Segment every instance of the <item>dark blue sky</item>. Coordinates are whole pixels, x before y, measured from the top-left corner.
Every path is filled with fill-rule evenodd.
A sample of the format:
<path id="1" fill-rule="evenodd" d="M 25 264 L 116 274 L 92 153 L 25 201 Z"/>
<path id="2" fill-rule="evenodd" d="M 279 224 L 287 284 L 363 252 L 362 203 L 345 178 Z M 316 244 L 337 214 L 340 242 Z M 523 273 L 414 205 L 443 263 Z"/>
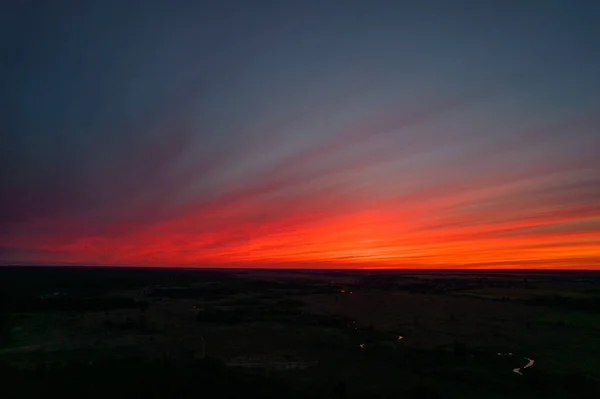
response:
<path id="1" fill-rule="evenodd" d="M 7 262 L 67 262 L 165 264 L 252 261 L 380 261 L 429 265 L 456 263 L 461 251 L 484 231 L 509 236 L 513 241 L 482 243 L 482 252 L 464 259 L 470 264 L 548 262 L 565 266 L 594 264 L 600 255 L 589 248 L 600 242 L 600 150 L 600 3 L 592 1 L 364 1 L 8 1 L 0 6 L 0 28 L 2 48 L 0 110 L 1 157 L 0 258 Z M 343 242 L 329 238 L 360 224 Z M 433 200 L 426 212 L 418 206 Z"/>

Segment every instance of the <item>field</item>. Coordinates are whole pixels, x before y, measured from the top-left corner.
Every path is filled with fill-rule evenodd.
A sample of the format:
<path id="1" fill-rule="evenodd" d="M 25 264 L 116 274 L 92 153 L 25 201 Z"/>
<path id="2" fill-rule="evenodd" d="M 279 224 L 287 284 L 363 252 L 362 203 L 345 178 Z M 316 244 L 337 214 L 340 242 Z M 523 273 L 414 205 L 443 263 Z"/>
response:
<path id="1" fill-rule="evenodd" d="M 4 376 L 12 376 L 0 391 L 1 397 L 28 397 L 57 388 L 65 398 L 65 381 L 77 373 L 90 380 L 98 396 L 141 394 L 143 387 L 126 388 L 120 378 L 127 374 L 129 385 L 146 385 L 134 377 L 139 372 L 147 382 L 154 371 L 163 382 L 151 381 L 152 393 L 161 397 L 235 397 L 234 387 L 261 393 L 262 397 L 369 398 L 600 398 L 600 274 L 592 272 L 434 271 L 310 271 L 143 269 L 127 268 L 4 268 L 0 269 L 1 314 L 0 357 Z M 192 392 L 177 389 L 169 378 L 192 380 Z M 72 388 L 74 396 L 92 396 L 89 386 L 82 383 Z M 209 395 L 197 385 L 203 375 L 205 387 L 215 383 L 221 394 Z M 527 358 L 534 360 L 534 365 L 526 369 Z M 110 386 L 112 381 L 121 381 L 118 389 Z M 101 377 L 104 391 L 97 388 Z"/>

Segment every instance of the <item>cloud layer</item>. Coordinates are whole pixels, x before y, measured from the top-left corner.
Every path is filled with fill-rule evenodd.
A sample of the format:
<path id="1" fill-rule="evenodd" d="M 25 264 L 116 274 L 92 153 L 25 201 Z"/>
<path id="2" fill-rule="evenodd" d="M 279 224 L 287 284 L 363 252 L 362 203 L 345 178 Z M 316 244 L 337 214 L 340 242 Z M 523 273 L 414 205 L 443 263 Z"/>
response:
<path id="1" fill-rule="evenodd" d="M 271 7 L 269 12 L 222 3 L 205 8 L 174 9 L 164 6 L 116 9 L 98 4 L 77 9 L 13 7 L 2 38 L 11 50 L 2 71 L 4 91 L 0 126 L 5 144 L 1 157 L 0 262 L 7 264 L 82 264 L 204 266 L 218 265 L 352 267 L 600 268 L 600 79 L 592 71 L 600 69 L 600 60 L 592 54 L 594 28 L 581 17 L 599 10 L 566 2 L 532 16 L 517 7 L 474 6 L 468 11 L 446 9 L 445 2 L 432 2 L 433 11 L 389 5 L 338 7 L 306 3 L 295 8 Z"/>

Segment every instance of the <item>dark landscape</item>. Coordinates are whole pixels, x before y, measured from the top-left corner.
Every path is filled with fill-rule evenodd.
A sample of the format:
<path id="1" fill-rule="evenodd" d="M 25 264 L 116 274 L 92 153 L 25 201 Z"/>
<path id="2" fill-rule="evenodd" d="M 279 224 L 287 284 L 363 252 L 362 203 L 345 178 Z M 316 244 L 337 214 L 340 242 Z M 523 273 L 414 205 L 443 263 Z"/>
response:
<path id="1" fill-rule="evenodd" d="M 600 0 L 527 1 L 469 0 L 386 1 L 261 0 L 39 1 L 0 1 L 0 399 L 254 399 L 600 399 Z"/>
<path id="2" fill-rule="evenodd" d="M 3 380 L 0 397 L 154 397 L 375 398 L 600 398 L 600 273 L 584 271 L 316 270 L 170 269 L 82 267 L 4 267 L 0 268 L 1 318 L 2 327 L 0 357 Z M 535 363 L 525 369 L 528 358 Z"/>

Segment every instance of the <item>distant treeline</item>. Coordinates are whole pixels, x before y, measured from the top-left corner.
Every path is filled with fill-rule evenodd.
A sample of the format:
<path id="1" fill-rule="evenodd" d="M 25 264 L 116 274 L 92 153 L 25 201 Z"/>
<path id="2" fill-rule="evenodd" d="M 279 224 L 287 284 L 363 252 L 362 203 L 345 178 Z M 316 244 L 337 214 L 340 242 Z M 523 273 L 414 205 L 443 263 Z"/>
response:
<path id="1" fill-rule="evenodd" d="M 187 285 L 191 281 L 206 283 L 207 282 L 237 282 L 241 277 L 225 270 L 198 270 L 167 268 L 92 267 L 0 267 L 0 292 L 9 293 L 15 295 L 31 295 L 38 296 L 58 291 L 73 296 L 98 296 L 121 289 L 132 289 L 161 284 L 174 286 L 181 285 Z"/>
<path id="2" fill-rule="evenodd" d="M 189 299 L 195 298 L 196 299 L 212 300 L 221 298 L 225 296 L 237 294 L 239 291 L 234 287 L 221 286 L 215 287 L 203 287 L 195 287 L 173 288 L 169 287 L 152 289 L 147 296 L 154 298 Z"/>
<path id="3" fill-rule="evenodd" d="M 253 280 L 241 280 L 227 283 L 214 283 L 191 287 L 158 287 L 154 288 L 149 292 L 148 296 L 152 298 L 175 298 L 179 299 L 184 298 L 188 299 L 193 298 L 208 300 L 220 299 L 236 295 L 242 292 L 274 297 L 297 294 L 324 293 L 330 293 L 338 290 L 337 288 L 327 285 L 320 285 L 313 282 L 304 282 L 300 281 L 288 282 L 284 282 Z"/>
<path id="4" fill-rule="evenodd" d="M 348 287 L 357 291 L 362 288 L 368 288 L 389 291 L 428 294 L 441 294 L 451 292 L 464 291 L 482 288 L 509 288 L 513 287 L 526 288 L 530 288 L 530 284 L 527 279 L 519 280 L 499 280 L 484 278 L 437 278 L 398 280 L 386 278 L 383 276 L 375 276 L 371 275 L 360 280 L 360 282 L 349 285 Z"/>
<path id="5" fill-rule="evenodd" d="M 79 312 L 94 311 L 101 311 L 121 309 L 137 308 L 144 311 L 148 306 L 148 302 L 137 301 L 131 298 L 125 297 L 91 297 L 87 298 L 66 296 L 46 297 L 40 298 L 2 295 L 0 298 L 0 305 L 5 313 L 22 313 L 52 311 L 75 311 Z"/>
<path id="6" fill-rule="evenodd" d="M 550 296 L 546 296 L 525 300 L 524 302 L 528 304 L 546 306 L 563 308 L 573 310 L 581 310 L 593 312 L 600 312 L 600 297 L 570 297 L 558 295 L 554 295 Z"/>
<path id="7" fill-rule="evenodd" d="M 235 324 L 249 322 L 258 322 L 263 321 L 290 324 L 312 325 L 316 326 L 340 328 L 347 328 L 351 325 L 352 321 L 346 317 L 335 315 L 315 314 L 303 311 L 293 306 L 283 306 L 280 304 L 273 306 L 237 306 L 230 309 L 225 309 L 217 307 L 209 307 L 199 310 L 196 317 L 197 321 L 231 324 Z"/>

